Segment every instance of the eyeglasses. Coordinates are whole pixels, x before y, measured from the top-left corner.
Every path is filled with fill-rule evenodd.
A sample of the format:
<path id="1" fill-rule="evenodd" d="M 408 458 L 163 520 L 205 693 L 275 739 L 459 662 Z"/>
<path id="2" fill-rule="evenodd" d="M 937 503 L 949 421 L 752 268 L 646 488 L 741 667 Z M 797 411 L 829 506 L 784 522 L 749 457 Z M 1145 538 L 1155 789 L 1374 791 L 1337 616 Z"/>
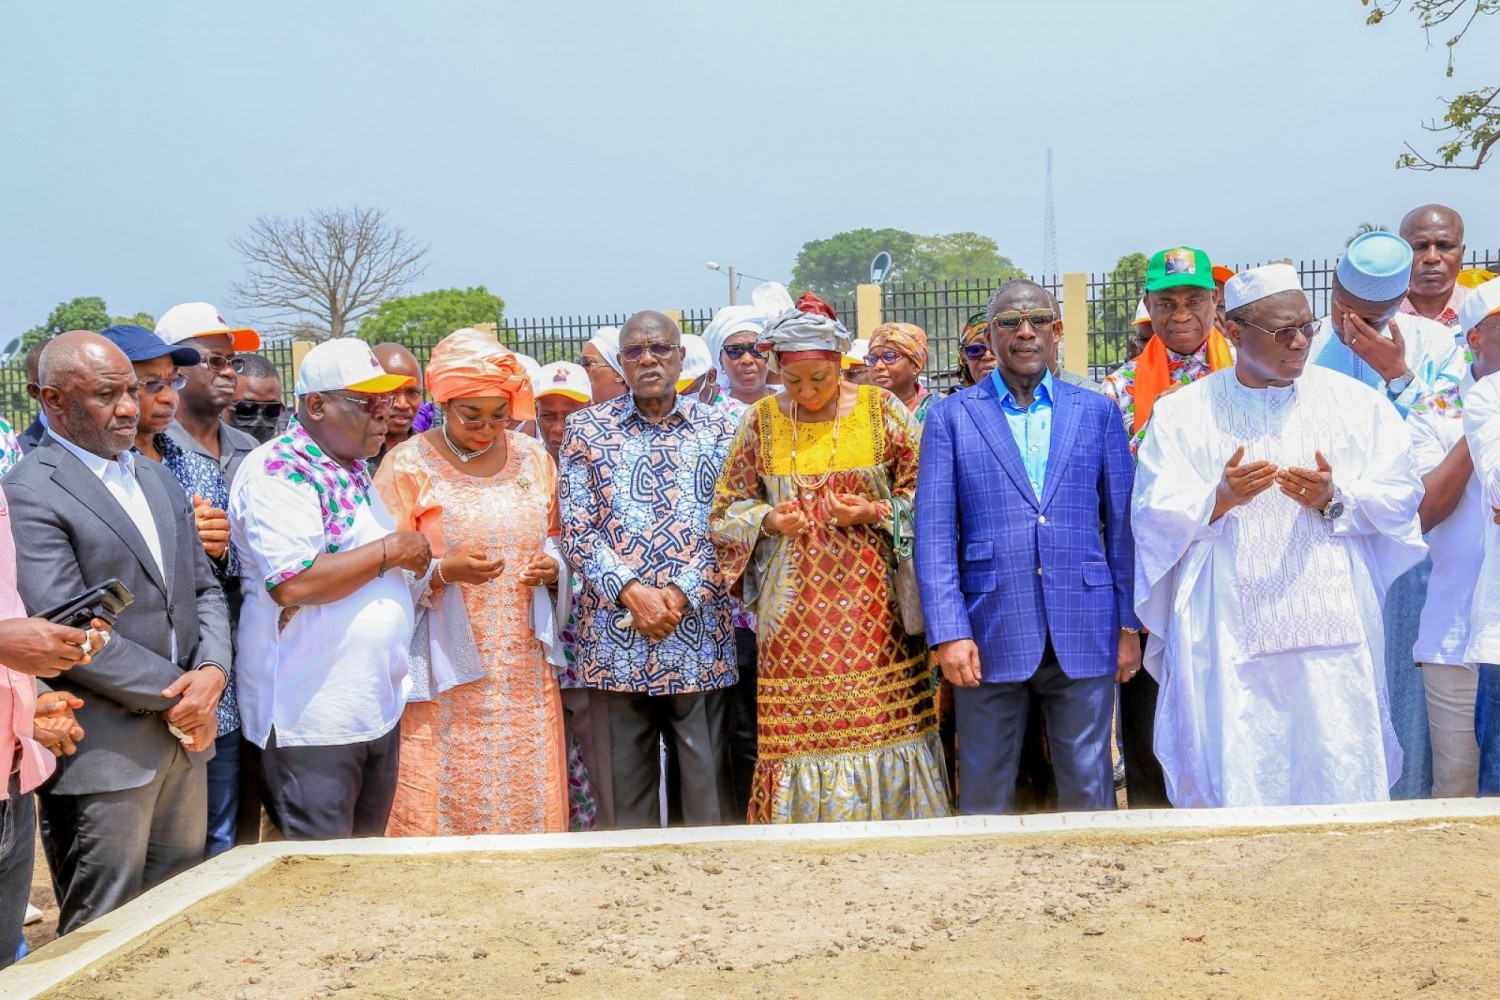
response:
<path id="1" fill-rule="evenodd" d="M 395 393 L 387 393 L 357 396 L 350 396 L 330 391 L 322 394 L 354 403 L 365 413 L 374 414 L 389 413 L 393 407 L 395 399 Z"/>
<path id="2" fill-rule="evenodd" d="M 671 357 L 680 350 L 679 346 L 660 343 L 653 343 L 649 344 L 634 344 L 621 349 L 620 356 L 622 360 L 634 363 L 639 362 L 647 351 L 657 360 L 664 361 Z"/>
<path id="3" fill-rule="evenodd" d="M 605 362 L 588 356 L 580 356 L 577 362 L 578 365 L 586 370 L 593 367 L 602 366 L 607 366 Z"/>
<path id="4" fill-rule="evenodd" d="M 872 365 L 876 363 L 883 363 L 888 366 L 894 364 L 907 356 L 895 350 L 870 351 L 866 357 L 866 361 L 867 365 Z"/>
<path id="5" fill-rule="evenodd" d="M 1046 309 L 1038 309 L 1029 311 L 1007 310 L 998 313 L 989 321 L 1001 330 L 1012 331 L 1019 330 L 1023 321 L 1029 322 L 1034 331 L 1053 324 L 1057 321 L 1057 315 L 1055 311 Z"/>
<path id="6" fill-rule="evenodd" d="M 278 401 L 264 401 L 236 400 L 232 405 L 235 416 L 247 420 L 257 419 L 274 420 L 279 419 L 285 409 L 285 404 Z"/>
<path id="7" fill-rule="evenodd" d="M 966 358 L 976 361 L 981 360 L 991 352 L 988 345 L 982 342 L 977 342 L 964 345 L 963 352 Z"/>
<path id="8" fill-rule="evenodd" d="M 201 359 L 200 364 L 216 374 L 221 373 L 227 368 L 238 374 L 244 371 L 245 361 L 237 356 L 232 358 L 216 354 L 207 354 Z"/>
<path id="9" fill-rule="evenodd" d="M 1284 327 L 1272 330 L 1246 320 L 1241 320 L 1242 325 L 1250 326 L 1260 330 L 1272 336 L 1277 343 L 1284 346 L 1291 344 L 1299 333 L 1309 341 L 1319 332 L 1320 323 L 1316 320 L 1301 325 Z"/>
<path id="10" fill-rule="evenodd" d="M 765 359 L 766 355 L 755 344 L 735 344 L 722 347 L 722 352 L 732 360 L 739 360 L 747 353 L 757 360 Z"/>
<path id="11" fill-rule="evenodd" d="M 161 392 L 164 388 L 169 387 L 175 391 L 180 391 L 186 385 L 187 377 L 184 373 L 178 372 L 168 379 L 160 379 L 143 382 L 140 387 L 141 394 L 150 395 L 155 395 Z"/>

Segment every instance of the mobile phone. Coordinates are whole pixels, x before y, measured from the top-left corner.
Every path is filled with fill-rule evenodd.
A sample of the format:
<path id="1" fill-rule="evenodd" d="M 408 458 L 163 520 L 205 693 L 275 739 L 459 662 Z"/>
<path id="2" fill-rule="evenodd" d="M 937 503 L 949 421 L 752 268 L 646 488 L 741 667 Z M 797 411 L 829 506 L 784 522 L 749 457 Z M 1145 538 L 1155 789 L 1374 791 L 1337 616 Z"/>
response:
<path id="1" fill-rule="evenodd" d="M 114 578 L 71 598 L 52 608 L 33 616 L 46 619 L 55 623 L 87 630 L 94 619 L 98 619 L 113 627 L 120 613 L 133 602 L 133 595 L 120 579 Z"/>

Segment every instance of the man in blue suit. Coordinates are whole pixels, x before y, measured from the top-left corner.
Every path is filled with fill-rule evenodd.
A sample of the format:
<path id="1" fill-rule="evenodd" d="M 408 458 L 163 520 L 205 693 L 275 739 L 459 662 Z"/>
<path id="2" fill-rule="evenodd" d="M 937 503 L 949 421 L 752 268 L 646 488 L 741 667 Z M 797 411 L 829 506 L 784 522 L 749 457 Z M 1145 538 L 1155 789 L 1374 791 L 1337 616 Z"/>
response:
<path id="1" fill-rule="evenodd" d="M 916 562 L 929 643 L 936 651 L 945 677 L 953 684 L 959 749 L 960 811 L 967 814 L 1012 813 L 1019 755 L 1030 700 L 1038 697 L 1044 715 L 1061 810 L 1109 809 L 1115 804 L 1109 744 L 1116 681 L 1126 681 L 1140 669 L 1139 623 L 1133 611 L 1133 541 L 1128 519 L 1134 466 L 1118 412 L 1107 398 L 1053 378 L 1047 361 L 1063 328 L 1055 301 L 1046 290 L 1028 281 L 1011 281 L 988 301 L 988 342 L 998 367 L 979 383 L 933 406 L 925 423 L 916 498 Z"/>

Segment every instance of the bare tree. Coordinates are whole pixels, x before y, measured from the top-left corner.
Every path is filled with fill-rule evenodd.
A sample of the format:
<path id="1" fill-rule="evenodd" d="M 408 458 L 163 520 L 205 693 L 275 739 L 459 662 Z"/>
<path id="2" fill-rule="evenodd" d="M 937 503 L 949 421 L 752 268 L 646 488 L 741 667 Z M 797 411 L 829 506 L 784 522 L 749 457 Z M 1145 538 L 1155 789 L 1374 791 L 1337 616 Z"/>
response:
<path id="1" fill-rule="evenodd" d="M 313 324 L 328 337 L 344 337 L 383 300 L 398 294 L 425 271 L 421 263 L 428 247 L 412 240 L 400 226 L 388 223 L 382 210 L 356 206 L 312 210 L 305 218 L 257 217 L 246 234 L 232 237 L 229 244 L 245 259 L 246 279 L 231 286 L 231 293 L 237 307 L 261 311 L 269 316 Z"/>

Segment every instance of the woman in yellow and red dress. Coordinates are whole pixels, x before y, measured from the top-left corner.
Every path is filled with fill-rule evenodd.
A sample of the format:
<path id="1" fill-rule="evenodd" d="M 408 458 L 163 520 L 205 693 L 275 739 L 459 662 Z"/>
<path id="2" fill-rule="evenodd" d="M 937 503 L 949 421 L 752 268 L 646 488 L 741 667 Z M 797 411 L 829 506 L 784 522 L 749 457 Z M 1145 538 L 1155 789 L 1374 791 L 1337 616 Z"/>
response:
<path id="1" fill-rule="evenodd" d="M 758 401 L 744 418 L 722 474 L 709 525 L 725 576 L 743 579 L 744 605 L 756 612 L 759 654 L 758 716 L 759 750 L 749 815 L 750 822 L 796 822 L 926 818 L 950 815 L 951 799 L 939 743 L 925 644 L 902 629 L 894 585 L 893 528 L 909 534 L 917 465 L 919 428 L 904 403 L 879 386 L 855 386 L 841 380 L 841 361 L 851 339 L 828 305 L 806 295 L 795 308 L 770 323 L 762 337 L 786 386 L 781 394 Z"/>

